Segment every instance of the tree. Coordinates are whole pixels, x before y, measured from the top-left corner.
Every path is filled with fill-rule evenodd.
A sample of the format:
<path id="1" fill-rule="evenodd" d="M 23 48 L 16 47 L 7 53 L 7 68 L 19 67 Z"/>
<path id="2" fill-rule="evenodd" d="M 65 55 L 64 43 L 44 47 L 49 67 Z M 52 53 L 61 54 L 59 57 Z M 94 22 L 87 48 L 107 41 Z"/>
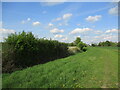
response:
<path id="1" fill-rule="evenodd" d="M 101 42 L 97 45 L 100 46 L 117 46 L 117 43 L 116 42 L 106 41 L 105 42 Z"/>
<path id="2" fill-rule="evenodd" d="M 120 47 L 120 40 L 117 44 L 118 47 Z"/>
<path id="3" fill-rule="evenodd" d="M 95 44 L 91 44 L 91 46 L 96 47 L 94 46 L 98 46 Z"/>
<path id="4" fill-rule="evenodd" d="M 76 45 L 72 42 L 72 43 L 67 44 L 70 46 L 74 46 Z"/>
<path id="5" fill-rule="evenodd" d="M 107 41 L 105 42 L 107 46 L 111 46 L 111 42 L 109 41 Z"/>
<path id="6" fill-rule="evenodd" d="M 83 50 L 83 47 L 86 47 L 86 44 L 82 42 L 80 42 L 76 45 L 82 50 Z"/>
<path id="7" fill-rule="evenodd" d="M 79 37 L 78 36 L 74 42 L 76 46 L 80 41 L 81 43 L 81 38 Z"/>
<path id="8" fill-rule="evenodd" d="M 98 45 L 98 46 L 102 46 L 102 42 L 101 41 Z"/>

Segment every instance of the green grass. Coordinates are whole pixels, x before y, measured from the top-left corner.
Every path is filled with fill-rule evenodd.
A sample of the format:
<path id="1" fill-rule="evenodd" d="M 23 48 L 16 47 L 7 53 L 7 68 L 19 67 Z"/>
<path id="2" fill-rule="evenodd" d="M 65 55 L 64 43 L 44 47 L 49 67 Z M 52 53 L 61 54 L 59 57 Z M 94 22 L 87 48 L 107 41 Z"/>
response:
<path id="1" fill-rule="evenodd" d="M 11 74 L 3 74 L 3 88 L 106 88 L 117 88 L 118 86 L 118 52 L 117 48 L 105 47 L 107 48 L 95 47 L 89 47 L 87 51 L 88 52 L 78 53 L 76 55 L 70 56 L 66 58 L 58 59 L 59 60 L 49 62 L 45 64 L 39 65 L 34 66 L 23 70 L 14 72 Z"/>

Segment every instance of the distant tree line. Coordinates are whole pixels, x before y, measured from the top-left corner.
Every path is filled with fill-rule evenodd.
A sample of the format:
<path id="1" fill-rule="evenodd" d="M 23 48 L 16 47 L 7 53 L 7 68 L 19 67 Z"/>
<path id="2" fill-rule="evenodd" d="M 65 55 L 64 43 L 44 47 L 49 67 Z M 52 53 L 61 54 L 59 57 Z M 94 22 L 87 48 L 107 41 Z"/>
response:
<path id="1" fill-rule="evenodd" d="M 109 46 L 116 47 L 120 47 L 120 42 L 116 43 L 118 42 L 107 41 L 109 40 L 102 42 L 100 42 L 97 44 L 94 43 L 90 45 L 94 47 L 99 46 Z"/>

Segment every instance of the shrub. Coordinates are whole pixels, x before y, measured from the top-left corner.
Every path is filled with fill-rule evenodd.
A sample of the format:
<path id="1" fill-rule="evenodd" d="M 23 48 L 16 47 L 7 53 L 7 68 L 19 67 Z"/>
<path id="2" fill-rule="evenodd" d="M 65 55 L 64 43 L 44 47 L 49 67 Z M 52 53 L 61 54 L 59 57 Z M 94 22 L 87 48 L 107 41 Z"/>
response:
<path id="1" fill-rule="evenodd" d="M 31 66 L 38 64 L 44 63 L 55 59 L 64 57 L 68 56 L 68 45 L 66 43 L 62 43 L 54 40 L 48 40 L 43 38 L 39 39 L 34 37 L 34 35 L 30 32 L 27 33 L 23 31 L 22 33 L 16 34 L 17 33 L 9 35 L 7 39 L 5 39 L 5 41 L 3 45 L 4 50 L 3 48 L 2 52 L 3 50 L 3 72 L 7 72 L 7 71 L 8 70 L 8 72 L 11 72 L 15 70 L 17 68 L 21 68 L 19 69 Z M 7 69 L 10 68 L 9 69 L 9 70 Z"/>
<path id="2" fill-rule="evenodd" d="M 72 42 L 72 43 L 67 44 L 70 46 L 76 46 L 75 43 Z"/>
<path id="3" fill-rule="evenodd" d="M 96 47 L 98 45 L 96 44 L 91 44 L 92 47 Z"/>
<path id="4" fill-rule="evenodd" d="M 83 47 L 83 50 L 84 52 L 88 50 L 87 49 L 86 47 Z"/>
<path id="5" fill-rule="evenodd" d="M 15 67 L 13 59 L 15 54 L 13 49 L 12 46 L 8 45 L 9 44 L 2 43 L 2 71 L 5 72 L 13 71 L 14 65 Z"/>
<path id="6" fill-rule="evenodd" d="M 78 46 L 82 51 L 84 46 L 85 48 L 86 46 L 86 44 L 82 42 L 80 42 L 77 44 L 77 48 Z"/>
<path id="7" fill-rule="evenodd" d="M 120 47 L 120 40 L 117 44 L 118 47 Z"/>

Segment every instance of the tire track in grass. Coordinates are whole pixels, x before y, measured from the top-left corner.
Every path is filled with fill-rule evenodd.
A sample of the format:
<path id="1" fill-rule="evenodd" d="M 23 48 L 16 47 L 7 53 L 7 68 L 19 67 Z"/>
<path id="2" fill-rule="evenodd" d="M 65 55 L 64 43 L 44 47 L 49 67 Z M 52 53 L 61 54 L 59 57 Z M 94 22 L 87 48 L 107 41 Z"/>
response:
<path id="1" fill-rule="evenodd" d="M 101 87 L 102 88 L 111 88 L 115 85 L 111 85 L 111 81 L 113 78 L 112 77 L 113 73 L 115 76 L 115 74 L 112 70 L 115 66 L 113 66 L 112 60 L 113 60 L 112 56 L 110 55 L 115 54 L 111 51 L 113 50 L 105 49 L 104 50 L 104 55 L 102 54 L 104 57 L 103 56 L 104 62 L 104 66 L 103 70 L 104 68 L 103 72 L 104 70 L 103 84 Z M 113 59 L 115 60 L 117 59 L 115 58 Z M 116 78 L 118 77 L 113 77 Z M 116 67 L 117 67 L 118 66 L 116 66 Z"/>

